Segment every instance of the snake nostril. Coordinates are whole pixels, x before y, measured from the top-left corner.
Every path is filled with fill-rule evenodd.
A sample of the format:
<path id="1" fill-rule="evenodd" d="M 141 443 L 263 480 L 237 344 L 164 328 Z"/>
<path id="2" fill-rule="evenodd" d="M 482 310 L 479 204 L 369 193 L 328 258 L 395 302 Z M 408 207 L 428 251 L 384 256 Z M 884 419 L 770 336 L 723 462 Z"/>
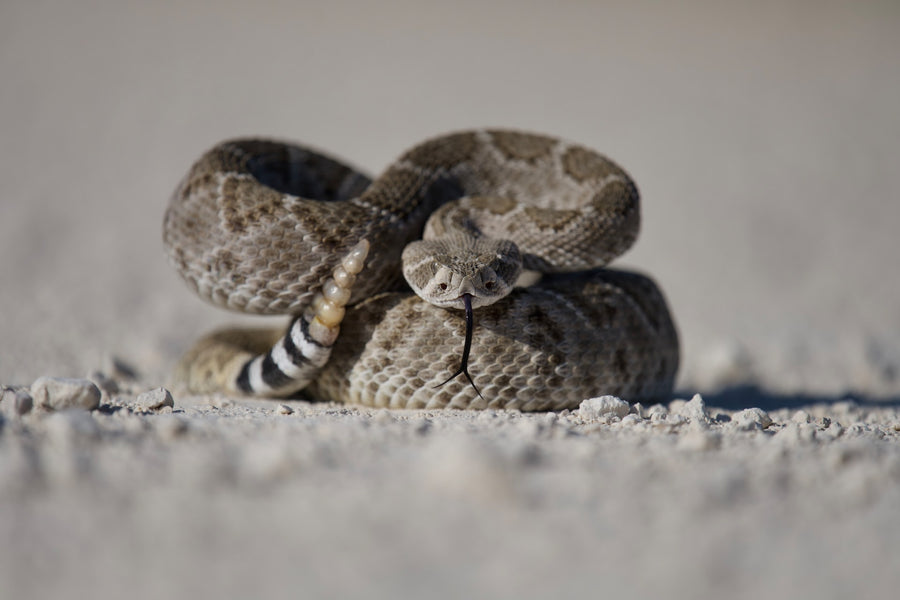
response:
<path id="1" fill-rule="evenodd" d="M 494 289 L 495 285 L 495 282 L 491 280 L 484 283 L 485 288 L 490 290 Z"/>
<path id="2" fill-rule="evenodd" d="M 445 283 L 440 283 L 438 286 L 438 288 L 442 291 L 446 291 L 448 287 L 449 286 Z"/>

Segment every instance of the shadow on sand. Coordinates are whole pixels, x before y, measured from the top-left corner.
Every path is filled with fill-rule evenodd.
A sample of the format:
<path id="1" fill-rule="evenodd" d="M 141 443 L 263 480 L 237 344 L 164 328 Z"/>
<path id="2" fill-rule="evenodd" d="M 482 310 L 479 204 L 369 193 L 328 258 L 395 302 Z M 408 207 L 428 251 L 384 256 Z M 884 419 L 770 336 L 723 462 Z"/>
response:
<path id="1" fill-rule="evenodd" d="M 859 406 L 878 407 L 900 407 L 900 397 L 875 397 L 849 392 L 833 395 L 821 395 L 801 393 L 791 394 L 785 394 L 769 391 L 755 385 L 738 385 L 714 392 L 702 394 L 706 406 L 716 407 L 728 410 L 740 410 L 752 407 L 757 407 L 767 411 L 782 409 L 800 408 L 816 404 L 834 405 L 843 402 L 853 402 Z M 693 393 L 680 390 L 676 397 L 683 398 L 690 398 Z"/>

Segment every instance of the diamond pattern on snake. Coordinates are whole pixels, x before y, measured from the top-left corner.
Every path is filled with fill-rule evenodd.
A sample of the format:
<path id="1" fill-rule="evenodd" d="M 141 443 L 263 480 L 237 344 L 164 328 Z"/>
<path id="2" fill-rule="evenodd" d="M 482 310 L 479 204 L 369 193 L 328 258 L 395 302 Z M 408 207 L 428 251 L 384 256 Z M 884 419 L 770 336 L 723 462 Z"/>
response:
<path id="1" fill-rule="evenodd" d="M 393 408 L 514 408 L 524 410 L 556 410 L 576 407 L 583 399 L 606 394 L 644 403 L 670 395 L 680 356 L 676 328 L 660 288 L 646 275 L 606 267 L 634 243 L 640 226 L 640 195 L 630 176 L 610 159 L 584 146 L 549 136 L 508 130 L 470 130 L 435 137 L 410 148 L 375 179 L 336 158 L 304 146 L 263 139 L 239 139 L 220 143 L 199 157 L 178 186 L 164 217 L 164 243 L 170 262 L 200 298 L 245 313 L 290 316 L 287 329 L 227 329 L 199 339 L 176 366 L 176 380 L 195 393 L 221 392 L 273 397 L 304 395 L 317 399 Z"/>

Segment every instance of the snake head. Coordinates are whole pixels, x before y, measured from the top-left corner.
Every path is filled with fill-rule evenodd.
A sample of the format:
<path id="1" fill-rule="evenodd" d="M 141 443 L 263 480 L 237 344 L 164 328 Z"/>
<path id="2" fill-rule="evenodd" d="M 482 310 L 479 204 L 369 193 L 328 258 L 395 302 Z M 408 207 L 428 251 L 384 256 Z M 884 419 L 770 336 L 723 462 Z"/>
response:
<path id="1" fill-rule="evenodd" d="M 520 251 L 513 241 L 487 238 L 478 238 L 465 234 L 457 233 L 435 239 L 416 241 L 407 245 L 402 255 L 404 277 L 417 295 L 433 305 L 445 308 L 466 308 L 463 299 L 467 293 L 471 298 L 472 307 L 486 306 L 493 303 L 509 294 L 522 271 L 522 260 Z"/>

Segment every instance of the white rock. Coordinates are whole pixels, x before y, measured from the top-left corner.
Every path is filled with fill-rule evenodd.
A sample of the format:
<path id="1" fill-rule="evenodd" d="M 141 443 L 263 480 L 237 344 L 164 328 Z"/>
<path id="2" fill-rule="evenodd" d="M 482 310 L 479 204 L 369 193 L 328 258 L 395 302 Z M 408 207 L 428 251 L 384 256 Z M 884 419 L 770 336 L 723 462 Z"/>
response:
<path id="1" fill-rule="evenodd" d="M 662 420 L 667 416 L 669 412 L 665 405 L 659 404 L 655 404 L 647 409 L 645 418 L 650 418 L 650 420 L 654 422 Z"/>
<path id="2" fill-rule="evenodd" d="M 137 406 L 143 411 L 160 410 L 165 407 L 174 407 L 174 401 L 170 392 L 161 386 L 152 390 L 140 394 L 136 399 Z"/>
<path id="3" fill-rule="evenodd" d="M 677 413 L 690 420 L 691 425 L 696 428 L 701 430 L 705 430 L 709 428 L 711 421 L 704 402 L 700 394 L 695 394 L 690 401 L 683 403 Z"/>
<path id="4" fill-rule="evenodd" d="M 630 410 L 630 404 L 614 396 L 607 395 L 599 397 L 585 400 L 579 405 L 579 415 L 586 421 L 595 420 L 604 415 L 616 416 L 621 418 L 628 414 Z"/>
<path id="5" fill-rule="evenodd" d="M 746 409 L 734 414 L 732 418 L 731 425 L 736 428 L 742 430 L 759 430 L 764 429 L 771 425 L 773 421 L 769 415 L 760 408 L 755 407 Z"/>
<path id="6" fill-rule="evenodd" d="M 99 406 L 101 395 L 99 388 L 91 381 L 84 379 L 76 379 L 52 377 L 40 377 L 31 385 L 31 395 L 38 407 L 50 410 L 63 410 L 75 408 L 85 410 L 94 410 Z"/>
<path id="7" fill-rule="evenodd" d="M 279 404 L 277 409 L 277 413 L 283 415 L 289 415 L 293 414 L 294 410 L 289 406 L 285 404 Z"/>
<path id="8" fill-rule="evenodd" d="M 635 425 L 642 422 L 641 416 L 632 413 L 627 415 L 623 417 L 621 421 L 622 425 Z"/>
<path id="9" fill-rule="evenodd" d="M 26 389 L 22 388 L 14 388 L 3 386 L 0 389 L 0 413 L 7 417 L 24 415 L 31 411 L 33 407 L 33 399 Z"/>

